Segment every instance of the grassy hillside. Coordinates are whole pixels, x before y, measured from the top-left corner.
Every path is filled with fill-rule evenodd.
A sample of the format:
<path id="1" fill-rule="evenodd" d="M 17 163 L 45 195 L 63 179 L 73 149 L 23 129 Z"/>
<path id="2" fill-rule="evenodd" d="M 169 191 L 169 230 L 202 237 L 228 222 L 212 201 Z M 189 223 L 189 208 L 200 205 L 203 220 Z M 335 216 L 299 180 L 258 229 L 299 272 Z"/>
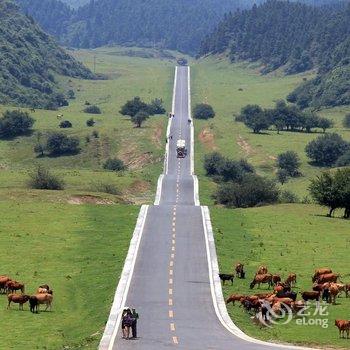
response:
<path id="1" fill-rule="evenodd" d="M 5 104 L 14 104 L 24 106 L 29 106 L 54 109 L 66 103 L 65 89 L 60 90 L 55 78 L 55 74 L 59 74 L 72 77 L 91 79 L 95 77 L 92 72 L 75 60 L 56 44 L 54 40 L 40 29 L 31 19 L 23 15 L 19 12 L 18 8 L 12 1 L 2 0 L 0 3 L 0 44 L 1 48 L 0 57 L 1 62 L 0 71 L 0 103 Z"/>
<path id="2" fill-rule="evenodd" d="M 272 107 L 277 100 L 282 99 L 305 78 L 313 77 L 308 73 L 290 76 L 282 76 L 278 72 L 262 77 L 253 66 L 248 66 L 244 63 L 232 65 L 221 59 L 209 58 L 199 62 L 192 70 L 192 82 L 193 104 L 204 101 L 212 104 L 217 114 L 215 118 L 209 121 L 196 121 L 196 171 L 200 174 L 202 182 L 201 191 L 201 198 L 203 203 L 212 203 L 210 196 L 215 185 L 204 176 L 204 170 L 202 164 L 204 154 L 217 150 L 225 155 L 235 159 L 246 158 L 255 166 L 258 172 L 271 177 L 275 177 L 277 155 L 288 150 L 293 150 L 297 152 L 302 161 L 301 170 L 303 176 L 290 181 L 281 187 L 292 191 L 302 199 L 306 196 L 309 179 L 319 173 L 322 169 L 310 165 L 304 150 L 307 143 L 320 135 L 316 133 L 309 134 L 303 133 L 281 132 L 270 131 L 265 134 L 258 135 L 254 134 L 242 123 L 235 122 L 233 117 L 239 114 L 242 107 L 248 104 L 258 104 L 265 107 Z M 345 139 L 350 140 L 350 131 L 343 128 L 342 123 L 344 116 L 350 109 L 346 107 L 340 107 L 333 109 L 323 110 L 320 114 L 333 120 L 336 125 L 328 132 L 336 132 L 342 135 Z"/>
<path id="3" fill-rule="evenodd" d="M 163 116 L 151 117 L 141 129 L 135 129 L 129 119 L 119 114 L 120 106 L 128 99 L 139 94 L 146 102 L 156 97 L 163 97 L 165 108 L 170 109 L 174 68 L 174 61 L 162 58 L 157 51 L 149 50 L 114 48 L 104 48 L 93 51 L 73 51 L 73 55 L 93 69 L 96 56 L 96 71 L 107 75 L 109 79 L 96 81 L 59 77 L 60 83 L 76 92 L 76 99 L 68 106 L 59 111 L 37 110 L 32 115 L 36 120 L 33 135 L 0 141 L 0 209 L 2 216 L 0 227 L 2 248 L 6 251 L 12 251 L 16 259 L 9 259 L 8 253 L 0 256 L 1 273 L 26 283 L 27 293 L 33 293 L 40 283 L 48 283 L 54 290 L 53 311 L 33 316 L 25 305 L 25 312 L 19 312 L 15 304 L 11 310 L 6 310 L 6 296 L 0 296 L 0 303 L 4 311 L 0 326 L 3 331 L 0 343 L 0 349 L 95 349 L 102 334 L 139 210 L 138 203 L 151 202 L 154 198 L 157 178 L 162 169 L 167 118 Z M 33 149 L 39 132 L 45 134 L 52 131 L 59 131 L 79 137 L 82 150 L 80 154 L 69 156 L 36 158 Z M 66 183 L 65 191 L 48 191 L 32 190 L 27 188 L 28 173 L 37 164 L 41 164 L 62 177 Z M 120 174 L 103 170 L 103 162 L 109 157 L 121 157 L 130 169 Z M 92 116 L 82 112 L 85 107 L 85 100 L 102 108 L 102 114 Z M 73 128 L 64 130 L 59 128 L 58 112 L 73 123 Z M 104 192 L 103 185 L 113 185 L 119 192 L 118 196 Z M 97 123 L 93 128 L 88 128 L 85 121 L 93 116 Z M 13 108 L 0 104 L 0 112 Z M 100 134 L 97 139 L 91 136 L 94 130 Z M 90 143 L 86 143 L 86 135 L 90 135 Z"/>
<path id="4" fill-rule="evenodd" d="M 109 80 L 84 81 L 86 80 L 60 78 L 61 84 L 76 92 L 76 99 L 67 107 L 62 108 L 59 112 L 40 110 L 30 114 L 36 119 L 32 136 L 0 141 L 0 192 L 5 197 L 21 196 L 25 193 L 31 193 L 26 188 L 27 171 L 37 164 L 47 165 L 54 172 L 62 175 L 67 183 L 66 191 L 57 193 L 54 200 L 67 201 L 71 197 L 87 194 L 104 197 L 110 201 L 133 201 L 153 199 L 155 183 L 163 165 L 163 147 L 167 118 L 160 116 L 151 117 L 141 129 L 135 129 L 129 119 L 119 114 L 120 107 L 126 100 L 138 95 L 147 101 L 157 97 L 163 98 L 165 107 L 169 110 L 171 103 L 172 85 L 174 70 L 174 62 L 167 60 L 151 58 L 127 57 L 124 49 L 116 48 L 112 49 L 101 49 L 94 51 L 76 51 L 71 53 L 92 68 L 95 55 L 97 72 L 108 75 Z M 44 135 L 52 131 L 59 131 L 79 137 L 82 150 L 79 154 L 71 156 L 37 158 L 33 150 L 39 132 Z M 110 157 L 120 157 L 130 169 L 120 175 L 102 169 L 104 161 Z M 120 190 L 121 195 L 116 197 L 104 193 L 98 188 L 100 184 L 112 184 Z M 86 101 L 99 106 L 103 112 L 99 115 L 91 115 L 83 112 Z M 70 120 L 74 126 L 70 129 L 60 129 L 57 113 L 64 114 L 63 120 Z M 96 123 L 93 128 L 86 127 L 86 121 L 93 116 Z M 92 131 L 98 131 L 99 139 L 92 136 Z M 0 112 L 11 107 L 0 106 Z M 88 135 L 91 142 L 85 142 Z"/>
<path id="5" fill-rule="evenodd" d="M 195 121 L 195 145 L 196 149 L 195 166 L 200 178 L 200 193 L 201 203 L 211 205 L 212 222 L 216 241 L 220 268 L 223 273 L 232 273 L 234 264 L 240 261 L 245 264 L 247 272 L 247 280 L 235 280 L 234 285 L 224 287 L 225 298 L 232 293 L 250 294 L 249 285 L 259 264 L 266 264 L 272 272 L 281 274 L 285 279 L 290 271 L 298 275 L 297 291 L 311 290 L 311 274 L 315 268 L 329 266 L 344 276 L 343 281 L 349 283 L 350 279 L 346 267 L 350 262 L 348 255 L 348 240 L 347 235 L 350 230 L 350 222 L 337 217 L 332 219 L 325 217 L 326 209 L 317 206 L 301 204 L 278 205 L 249 209 L 225 209 L 213 205 L 212 197 L 216 184 L 204 175 L 203 158 L 205 154 L 216 150 L 233 159 L 245 158 L 255 166 L 258 173 L 271 178 L 275 178 L 277 154 L 290 150 L 296 151 L 302 160 L 301 170 L 304 176 L 290 181 L 280 187 L 284 190 L 290 190 L 301 199 L 308 195 L 307 189 L 311 178 L 320 173 L 323 169 L 310 165 L 304 151 L 305 145 L 320 134 L 282 132 L 279 136 L 274 130 L 261 135 L 253 134 L 244 124 L 233 121 L 235 117 L 246 104 L 258 104 L 266 107 L 273 106 L 275 101 L 283 98 L 305 78 L 313 78 L 310 74 L 283 76 L 278 72 L 262 77 L 255 67 L 244 64 L 229 64 L 223 59 L 208 58 L 199 62 L 192 70 L 192 84 L 193 104 L 205 101 L 212 105 L 216 112 L 215 118 L 209 121 Z M 350 305 L 349 299 L 343 297 L 338 300 L 337 305 L 329 307 L 329 328 L 325 329 L 315 326 L 297 326 L 295 319 L 287 325 L 280 324 L 270 329 L 261 329 L 253 324 L 247 314 L 237 305 L 228 307 L 228 311 L 237 325 L 250 335 L 261 339 L 312 345 L 333 346 L 347 348 L 347 342 L 338 338 L 338 333 L 334 326 L 334 318 L 348 318 L 347 311 Z M 345 139 L 350 140 L 350 131 L 342 127 L 342 121 L 349 108 L 337 108 L 320 111 L 321 115 L 332 119 L 335 123 L 333 131 L 342 135 Z"/>

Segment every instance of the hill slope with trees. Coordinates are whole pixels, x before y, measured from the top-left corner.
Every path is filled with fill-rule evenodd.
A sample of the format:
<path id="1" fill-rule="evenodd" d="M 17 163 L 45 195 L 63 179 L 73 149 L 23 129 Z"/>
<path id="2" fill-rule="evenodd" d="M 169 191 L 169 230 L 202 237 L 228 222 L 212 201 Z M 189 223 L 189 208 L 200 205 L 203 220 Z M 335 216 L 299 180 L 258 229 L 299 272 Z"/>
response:
<path id="1" fill-rule="evenodd" d="M 220 0 L 220 7 L 217 0 L 164 0 L 160 1 L 154 0 L 105 0 L 91 1 L 75 10 L 70 9 L 64 2 L 55 0 L 16 0 L 22 7 L 24 12 L 34 17 L 48 33 L 55 35 L 64 45 L 82 48 L 92 48 L 109 44 L 124 44 L 150 47 L 155 46 L 177 50 L 192 54 L 196 53 L 204 36 L 212 31 L 226 12 L 236 10 L 238 6 L 250 7 L 255 2 L 259 3 L 264 0 L 248 0 L 238 4 L 236 0 Z M 48 17 L 47 8 L 51 8 L 51 12 Z M 65 22 L 69 16 L 69 23 Z"/>
<path id="2" fill-rule="evenodd" d="M 12 104 L 53 109 L 67 103 L 64 95 L 59 90 L 54 74 L 90 79 L 95 78 L 91 71 L 90 71 L 59 47 L 51 37 L 45 33 L 35 24 L 33 20 L 23 15 L 18 11 L 18 7 L 13 2 L 5 0 L 0 0 L 0 59 L 1 63 L 0 68 L 0 104 Z"/>
<path id="3" fill-rule="evenodd" d="M 214 54 L 228 52 L 231 61 L 242 60 L 259 61 L 264 65 L 263 74 L 282 67 L 287 75 L 302 72 L 317 67 L 319 75 L 315 80 L 306 83 L 290 96 L 290 100 L 298 103 L 300 107 L 316 107 L 350 104 L 349 92 L 350 86 L 348 81 L 350 56 L 350 4 L 329 5 L 314 7 L 299 3 L 293 3 L 276 0 L 270 0 L 259 6 L 255 6 L 250 10 L 227 14 L 216 30 L 202 42 L 199 55 Z"/>

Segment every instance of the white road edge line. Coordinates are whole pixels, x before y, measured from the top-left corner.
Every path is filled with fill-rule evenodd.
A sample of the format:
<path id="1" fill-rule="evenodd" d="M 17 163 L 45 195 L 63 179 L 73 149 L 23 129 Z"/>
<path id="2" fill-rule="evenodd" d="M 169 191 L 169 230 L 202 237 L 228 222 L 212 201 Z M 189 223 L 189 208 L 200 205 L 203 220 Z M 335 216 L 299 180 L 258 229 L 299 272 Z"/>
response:
<path id="1" fill-rule="evenodd" d="M 190 158 L 191 174 L 193 178 L 194 186 L 194 202 L 195 206 L 199 206 L 200 205 L 199 196 L 199 189 L 198 178 L 194 173 L 194 122 L 192 117 L 191 104 L 191 76 L 190 67 L 188 67 L 188 116 L 191 121 L 190 130 L 191 145 L 190 154 Z"/>
<path id="2" fill-rule="evenodd" d="M 164 163 L 164 167 L 163 174 L 160 175 L 158 179 L 157 186 L 156 196 L 155 198 L 154 205 L 159 205 L 160 203 L 161 198 L 164 175 L 164 174 L 168 174 L 169 156 L 169 151 L 170 145 L 169 138 L 171 130 L 172 120 L 172 118 L 169 118 L 166 135 L 167 140 L 165 152 Z M 171 113 L 174 114 L 175 108 L 176 91 L 177 81 L 177 74 L 178 68 L 176 65 L 175 69 L 174 80 L 173 90 L 172 105 L 172 109 Z"/>
<path id="3" fill-rule="evenodd" d="M 112 350 L 118 332 L 122 314 L 122 311 L 125 305 L 126 299 L 129 291 L 138 252 L 146 220 L 149 207 L 148 205 L 143 205 L 140 211 L 130 244 L 128 252 L 117 288 L 115 294 L 114 299 L 106 326 L 101 340 L 99 346 L 99 350 Z"/>
<path id="4" fill-rule="evenodd" d="M 221 282 L 219 278 L 219 268 L 217 258 L 215 243 L 212 227 L 210 216 L 209 208 L 203 205 L 201 208 L 206 247 L 208 263 L 209 275 L 212 299 L 216 315 L 223 326 L 231 333 L 235 336 L 245 341 L 252 343 L 269 347 L 275 347 L 287 349 L 310 350 L 314 350 L 317 348 L 309 348 L 283 344 L 271 343 L 255 339 L 247 335 L 240 329 L 236 326 L 228 314 L 222 291 Z"/>

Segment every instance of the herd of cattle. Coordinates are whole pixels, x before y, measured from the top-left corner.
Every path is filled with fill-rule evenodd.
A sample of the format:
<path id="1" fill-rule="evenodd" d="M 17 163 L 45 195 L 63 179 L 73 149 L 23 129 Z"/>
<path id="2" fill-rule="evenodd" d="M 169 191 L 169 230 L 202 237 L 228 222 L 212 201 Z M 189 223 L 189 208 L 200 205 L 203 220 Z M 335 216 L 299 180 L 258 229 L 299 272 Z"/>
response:
<path id="1" fill-rule="evenodd" d="M 291 272 L 283 282 L 280 275 L 269 273 L 267 266 L 260 266 L 253 279 L 250 285 L 250 289 L 259 288 L 261 284 L 268 284 L 268 289 L 273 288 L 273 291 L 248 295 L 240 294 L 232 294 L 226 301 L 227 304 L 232 303 L 234 305 L 236 301 L 240 303 L 243 308 L 249 312 L 253 311 L 256 315 L 260 313 L 265 318 L 267 310 L 272 310 L 272 314 L 278 315 L 282 313 L 283 309 L 288 307 L 293 313 L 297 313 L 305 309 L 306 305 L 309 301 L 314 301 L 318 302 L 323 301 L 335 304 L 337 299 L 343 292 L 348 298 L 350 290 L 350 284 L 340 283 L 340 275 L 335 273 L 330 268 L 324 268 L 316 269 L 312 278 L 312 290 L 299 292 L 301 296 L 301 300 L 297 300 L 298 293 L 293 290 L 297 282 L 297 275 Z M 244 265 L 238 262 L 235 267 L 235 274 L 218 274 L 224 285 L 228 280 L 233 284 L 234 277 L 245 278 Z M 346 334 L 348 339 L 350 332 L 350 320 L 336 320 L 335 323 L 339 331 L 339 336 L 342 337 Z"/>
<path id="2" fill-rule="evenodd" d="M 47 284 L 41 285 L 37 290 L 35 294 L 31 295 L 25 294 L 25 285 L 17 281 L 13 280 L 9 277 L 5 275 L 0 275 L 0 294 L 7 294 L 8 303 L 7 308 L 9 309 L 12 303 L 17 303 L 19 306 L 19 310 L 23 310 L 23 305 L 29 301 L 30 311 L 34 313 L 38 313 L 40 305 L 46 305 L 45 311 L 49 308 L 51 312 L 51 310 L 53 299 L 53 292 Z"/>

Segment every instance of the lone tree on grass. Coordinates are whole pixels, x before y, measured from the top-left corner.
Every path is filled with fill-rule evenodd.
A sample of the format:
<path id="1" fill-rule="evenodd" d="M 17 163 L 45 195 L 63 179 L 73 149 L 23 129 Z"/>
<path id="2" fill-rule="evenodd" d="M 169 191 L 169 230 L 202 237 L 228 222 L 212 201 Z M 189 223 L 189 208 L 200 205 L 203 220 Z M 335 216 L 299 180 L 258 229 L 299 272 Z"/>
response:
<path id="1" fill-rule="evenodd" d="M 85 113 L 92 114 L 100 114 L 102 113 L 100 108 L 98 106 L 94 105 L 89 105 L 91 106 L 87 106 L 84 110 Z"/>
<path id="2" fill-rule="evenodd" d="M 123 115 L 132 117 L 135 116 L 138 112 L 143 111 L 147 111 L 149 107 L 150 106 L 146 103 L 142 101 L 140 97 L 136 96 L 131 100 L 127 101 L 122 107 L 120 111 L 121 114 Z"/>
<path id="3" fill-rule="evenodd" d="M 111 158 L 107 159 L 103 166 L 104 169 L 118 172 L 126 169 L 126 167 L 124 163 L 121 159 L 115 158 Z"/>
<path id="4" fill-rule="evenodd" d="M 52 190 L 60 190 L 64 189 L 64 181 L 58 177 L 50 173 L 50 171 L 46 168 L 40 165 L 38 167 L 29 174 L 30 178 L 28 182 L 28 186 L 31 188 L 35 189 Z"/>
<path id="5" fill-rule="evenodd" d="M 341 136 L 335 133 L 323 135 L 312 141 L 306 146 L 305 150 L 309 158 L 310 158 L 317 164 L 323 166 L 331 166 L 343 155 L 350 149 L 350 144 L 344 140 L 343 140 Z"/>
<path id="6" fill-rule="evenodd" d="M 333 173 L 328 172 L 323 173 L 315 179 L 312 180 L 309 189 L 311 195 L 315 201 L 319 204 L 323 206 L 327 206 L 329 210 L 328 216 L 331 217 L 336 209 L 340 208 L 344 208 L 344 218 L 350 218 L 350 169 L 340 169 Z"/>
<path id="7" fill-rule="evenodd" d="M 30 131 L 35 121 L 27 112 L 23 112 L 19 110 L 15 110 L 13 111 L 7 111 L 3 113 L 3 117 L 0 120 L 0 138 L 9 138 L 24 135 Z"/>
<path id="8" fill-rule="evenodd" d="M 203 103 L 201 104 L 197 104 L 194 109 L 193 112 L 193 114 L 194 118 L 199 119 L 208 120 L 206 119 L 214 118 L 215 117 L 215 113 L 213 108 L 212 106 L 208 104 Z"/>
<path id="9" fill-rule="evenodd" d="M 131 117 L 131 121 L 135 124 L 137 128 L 140 128 L 145 121 L 149 118 L 149 116 L 148 112 L 141 110 L 136 115 L 132 116 Z"/>
<path id="10" fill-rule="evenodd" d="M 95 122 L 93 118 L 91 118 L 86 121 L 86 125 L 89 127 L 93 127 L 95 124 Z"/>
<path id="11" fill-rule="evenodd" d="M 59 127 L 62 128 L 72 128 L 72 126 L 73 126 L 71 122 L 67 120 L 60 122 Z"/>
<path id="12" fill-rule="evenodd" d="M 259 133 L 263 130 L 267 130 L 270 126 L 270 119 L 268 115 L 260 106 L 256 105 L 248 105 L 243 108 L 242 107 L 240 118 L 248 128 L 252 129 L 254 133 Z"/>
<path id="13" fill-rule="evenodd" d="M 53 133 L 48 136 L 46 147 L 47 150 L 51 155 L 56 156 L 67 154 L 75 154 L 79 152 L 79 139 L 76 137 L 69 137 L 66 135 L 62 133 Z"/>
<path id="14" fill-rule="evenodd" d="M 299 157 L 297 153 L 293 151 L 288 151 L 286 152 L 278 155 L 277 164 L 277 165 L 279 169 L 284 171 L 287 175 L 288 176 L 292 177 L 296 177 L 300 175 L 299 168 L 301 164 L 300 161 Z"/>

